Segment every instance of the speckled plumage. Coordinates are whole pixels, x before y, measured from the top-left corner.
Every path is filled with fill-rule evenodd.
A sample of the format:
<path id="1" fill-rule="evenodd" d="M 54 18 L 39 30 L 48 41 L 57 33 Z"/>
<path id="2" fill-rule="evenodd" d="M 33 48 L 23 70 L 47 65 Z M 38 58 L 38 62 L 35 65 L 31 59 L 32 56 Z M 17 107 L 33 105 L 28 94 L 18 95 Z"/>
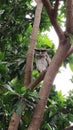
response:
<path id="1" fill-rule="evenodd" d="M 51 60 L 48 54 L 47 55 L 47 50 L 45 49 L 39 48 L 41 49 L 35 49 L 35 53 L 36 63 L 37 70 L 40 72 L 44 71 L 49 65 L 51 61 Z"/>

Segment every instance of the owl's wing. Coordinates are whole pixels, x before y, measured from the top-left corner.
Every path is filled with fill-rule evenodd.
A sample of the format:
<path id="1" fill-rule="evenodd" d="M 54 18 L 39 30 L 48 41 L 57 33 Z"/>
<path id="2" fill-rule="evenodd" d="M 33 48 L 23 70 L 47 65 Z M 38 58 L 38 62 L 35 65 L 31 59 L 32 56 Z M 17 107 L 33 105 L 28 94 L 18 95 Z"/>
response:
<path id="1" fill-rule="evenodd" d="M 46 58 L 46 60 L 48 64 L 49 67 L 51 60 L 51 59 L 47 53 Z"/>

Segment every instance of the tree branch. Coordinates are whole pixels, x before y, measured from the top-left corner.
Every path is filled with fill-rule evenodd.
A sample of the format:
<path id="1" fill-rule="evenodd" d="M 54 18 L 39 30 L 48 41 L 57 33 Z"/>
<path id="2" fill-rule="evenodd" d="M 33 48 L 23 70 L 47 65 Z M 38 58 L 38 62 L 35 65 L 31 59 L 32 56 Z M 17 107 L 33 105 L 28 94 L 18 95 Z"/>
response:
<path id="1" fill-rule="evenodd" d="M 45 70 L 41 73 L 40 74 L 37 78 L 37 79 L 30 83 L 31 84 L 27 87 L 30 89 L 34 89 L 38 83 L 42 81 L 44 78 L 45 74 L 47 70 L 48 69 Z"/>
<path id="2" fill-rule="evenodd" d="M 25 76 L 24 84 L 27 88 L 28 87 L 32 80 L 32 73 L 33 65 L 34 51 L 34 47 L 35 49 L 37 35 L 40 23 L 42 9 L 43 7 L 43 2 L 42 4 L 41 0 L 39 0 L 37 3 L 37 7 L 35 13 L 35 17 L 33 27 L 31 36 L 30 41 L 30 46 L 28 52 L 26 63 Z"/>
<path id="3" fill-rule="evenodd" d="M 69 126 L 64 129 L 65 130 L 73 130 L 73 126 Z"/>
<path id="4" fill-rule="evenodd" d="M 64 32 L 62 30 L 59 25 L 57 21 L 57 18 L 55 17 L 56 13 L 57 10 L 55 8 L 55 14 L 53 10 L 54 10 L 51 5 L 49 1 L 47 0 L 42 0 L 43 3 L 49 16 L 51 23 L 53 26 L 60 40 L 64 40 L 65 38 Z M 60 1 L 56 0 L 55 7 L 59 8 L 58 7 L 58 2 Z"/>
<path id="5" fill-rule="evenodd" d="M 73 46 L 71 46 L 68 52 L 66 57 L 67 57 L 73 53 Z"/>
<path id="6" fill-rule="evenodd" d="M 56 0 L 53 11 L 54 11 L 55 18 L 57 18 L 58 10 L 59 4 L 59 0 Z"/>
<path id="7" fill-rule="evenodd" d="M 73 0 L 66 0 L 66 30 L 68 33 L 72 33 L 73 35 Z"/>

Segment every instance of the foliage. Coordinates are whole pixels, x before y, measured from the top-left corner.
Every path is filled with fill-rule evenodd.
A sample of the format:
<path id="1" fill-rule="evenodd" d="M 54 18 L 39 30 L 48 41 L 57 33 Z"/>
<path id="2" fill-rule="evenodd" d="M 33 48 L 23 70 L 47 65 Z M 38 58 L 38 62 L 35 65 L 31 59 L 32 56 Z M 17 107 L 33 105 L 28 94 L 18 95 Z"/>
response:
<path id="1" fill-rule="evenodd" d="M 22 117 L 19 128 L 21 130 L 26 129 L 28 127 L 31 117 L 33 113 L 33 110 L 35 106 L 36 102 L 36 100 L 40 98 L 38 95 L 37 91 L 29 91 L 29 90 L 24 88 L 19 82 L 18 84 L 18 80 L 15 78 L 14 80 L 9 83 L 9 85 L 5 85 L 1 87 L 0 94 L 0 124 L 0 128 L 7 129 L 8 123 L 10 119 L 10 117 L 14 110 L 16 110 L 17 115 L 18 114 L 22 113 Z M 71 123 L 72 121 L 73 123 L 73 109 L 72 111 L 73 105 L 73 91 L 71 91 L 69 92 L 69 96 L 65 97 L 64 97 L 61 92 L 62 91 L 58 92 L 55 90 L 55 86 L 53 86 L 52 90 L 48 99 L 47 105 L 45 109 L 45 112 L 43 120 L 41 125 L 40 130 L 44 129 L 49 130 L 53 129 L 57 130 L 61 130 Z M 23 110 L 21 106 L 24 106 L 24 104 L 26 105 L 25 112 Z"/>
<path id="2" fill-rule="evenodd" d="M 29 109 L 31 111 L 30 118 L 32 113 L 33 113 L 33 109 L 35 106 L 37 98 L 39 101 L 39 96 L 37 92 L 35 91 L 31 91 L 27 89 L 22 86 L 21 81 L 19 83 L 16 77 L 15 79 L 14 79 L 8 84 L 3 85 L 0 90 L 1 90 L 0 93 L 0 105 L 1 103 L 0 108 L 0 128 L 4 130 L 5 128 L 6 130 L 10 119 L 11 114 L 12 116 L 13 111 L 16 111 L 17 115 L 21 115 L 22 112 L 22 117 L 26 117 L 28 111 L 29 114 Z M 28 114 L 27 120 L 29 124 L 29 115 Z M 25 113 L 23 111 L 25 107 L 26 116 Z M 23 119 L 22 124 L 25 121 L 24 118 Z M 27 123 L 26 124 L 27 126 Z M 22 129 L 22 126 L 21 127 Z"/>
<path id="3" fill-rule="evenodd" d="M 32 27 L 34 19 L 34 12 L 36 7 L 31 5 L 31 0 L 24 0 L 18 0 L 16 3 L 15 0 L 0 0 L 0 129 L 2 130 L 6 130 L 8 127 L 8 123 L 9 125 L 10 117 L 15 109 L 17 114 L 21 114 L 22 112 L 22 118 L 19 126 L 19 130 L 22 130 L 27 128 L 29 124 L 31 117 L 33 113 L 33 110 L 36 104 L 36 100 L 40 98 L 38 94 L 39 88 L 40 88 L 42 83 L 40 83 L 37 87 L 37 88 L 32 91 L 28 91 L 30 90 L 24 88 L 23 86 L 24 78 L 24 73 L 26 62 L 27 51 L 29 47 L 29 42 L 31 35 Z M 40 130 L 46 129 L 47 130 L 53 130 L 51 129 L 59 130 L 70 124 L 70 122 L 73 122 L 73 115 L 72 117 L 73 112 L 72 107 L 73 109 L 73 96 L 72 92 L 70 92 L 68 97 L 67 98 L 63 97 L 62 93 L 55 90 L 54 86 L 48 99 L 47 105 L 45 109 L 45 113 L 44 118 L 41 125 Z M 37 38 L 37 42 L 36 47 L 40 48 L 41 47 L 47 48 L 48 53 L 52 59 L 55 52 L 55 47 L 52 42 L 45 33 L 41 33 L 46 30 L 50 30 L 51 24 L 45 9 L 43 9 L 42 14 L 41 22 L 39 32 Z M 59 10 L 60 12 L 58 17 L 60 25 L 62 25 L 62 19 L 65 15 L 65 10 L 64 6 L 65 5 L 61 6 Z M 73 72 L 73 55 L 71 55 L 68 59 L 66 63 L 66 64 L 69 63 L 71 69 Z M 34 80 L 38 75 L 38 73 L 36 69 L 34 63 L 33 78 Z M 52 4 L 54 4 L 54 0 L 50 0 Z M 25 111 L 24 113 L 23 108 L 25 103 Z M 71 81 L 73 81 L 72 78 Z"/>
<path id="4" fill-rule="evenodd" d="M 45 109 L 45 113 L 42 124 L 41 125 L 40 130 L 47 128 L 45 129 L 48 130 L 53 130 L 51 129 L 57 130 L 61 130 L 65 128 L 66 126 L 70 125 L 73 121 L 73 109 L 72 111 L 73 105 L 73 100 L 71 100 L 73 97 L 73 90 L 68 93 L 70 94 L 66 97 L 63 96 L 61 91 L 58 92 L 54 89 L 56 88 L 53 88 L 52 93 L 51 91 L 50 98 L 48 100 L 47 105 Z M 54 86 L 52 87 L 56 87 Z"/>

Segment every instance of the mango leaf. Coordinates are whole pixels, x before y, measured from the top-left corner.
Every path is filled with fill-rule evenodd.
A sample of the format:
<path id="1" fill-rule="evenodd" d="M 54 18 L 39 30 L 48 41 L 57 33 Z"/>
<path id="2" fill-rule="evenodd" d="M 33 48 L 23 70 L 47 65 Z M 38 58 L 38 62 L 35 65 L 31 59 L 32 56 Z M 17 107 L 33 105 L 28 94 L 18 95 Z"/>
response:
<path id="1" fill-rule="evenodd" d="M 4 53 L 0 51 L 0 60 L 3 60 L 4 58 Z"/>
<path id="2" fill-rule="evenodd" d="M 21 89 L 21 93 L 25 94 L 26 92 L 27 94 L 28 89 L 26 87 L 22 87 Z"/>
<path id="3" fill-rule="evenodd" d="M 7 62 L 4 62 L 0 61 L 0 72 L 5 72 L 9 70 L 7 66 Z"/>
<path id="4" fill-rule="evenodd" d="M 73 64 L 69 63 L 69 68 L 70 66 L 71 71 L 73 71 Z"/>
<path id="5" fill-rule="evenodd" d="M 73 34 L 72 35 L 71 33 L 67 35 L 69 36 L 71 45 L 73 45 Z"/>
<path id="6" fill-rule="evenodd" d="M 10 85 L 6 84 L 4 86 L 5 88 L 13 93 L 15 93 L 15 92 L 11 87 Z"/>
<path id="7" fill-rule="evenodd" d="M 52 117 L 53 116 L 53 112 L 51 111 L 50 110 L 49 117 Z"/>
<path id="8" fill-rule="evenodd" d="M 36 91 L 32 91 L 34 92 L 29 93 L 30 97 L 36 99 L 40 99 L 40 98 L 37 92 Z"/>
<path id="9" fill-rule="evenodd" d="M 73 115 L 69 113 L 68 116 L 69 119 L 72 123 L 73 121 Z"/>
<path id="10" fill-rule="evenodd" d="M 37 42 L 38 44 L 35 46 L 39 48 L 42 47 L 48 47 L 52 48 L 53 44 L 51 40 L 48 38 L 47 34 L 40 34 L 42 35 L 38 35 Z"/>
<path id="11" fill-rule="evenodd" d="M 52 130 L 51 126 L 47 123 L 45 128 L 48 130 Z"/>
<path id="12" fill-rule="evenodd" d="M 19 115 L 20 116 L 25 106 L 24 103 L 25 102 L 21 100 L 17 103 L 17 107 L 16 111 L 17 115 Z"/>

